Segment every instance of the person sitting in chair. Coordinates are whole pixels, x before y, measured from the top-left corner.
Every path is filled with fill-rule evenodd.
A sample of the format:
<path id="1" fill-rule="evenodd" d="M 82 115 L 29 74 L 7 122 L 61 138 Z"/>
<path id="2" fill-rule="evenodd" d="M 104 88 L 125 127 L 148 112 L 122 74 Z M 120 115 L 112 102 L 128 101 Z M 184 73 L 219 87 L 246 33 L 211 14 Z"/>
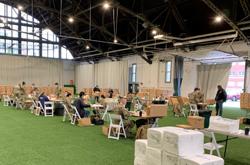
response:
<path id="1" fill-rule="evenodd" d="M 40 95 L 38 100 L 40 101 L 42 107 L 44 108 L 45 103 L 46 101 L 50 101 L 48 97 L 44 94 L 44 93 L 43 91 Z"/>
<path id="2" fill-rule="evenodd" d="M 130 114 L 129 112 L 125 107 L 126 103 L 125 99 L 126 101 L 126 98 L 122 98 L 124 97 L 120 98 L 118 108 L 117 106 L 118 110 L 117 113 L 122 117 L 124 125 L 124 128 L 126 132 L 127 137 L 128 135 L 129 137 L 135 124 L 135 122 L 134 121 L 129 119 Z"/>
<path id="3" fill-rule="evenodd" d="M 65 94 L 64 101 L 65 105 L 70 113 L 73 113 L 73 111 L 71 107 L 72 97 L 71 93 L 67 92 Z"/>
<path id="4" fill-rule="evenodd" d="M 87 109 L 86 111 L 85 108 L 91 107 L 90 106 L 89 104 L 85 104 L 84 102 L 84 98 L 85 94 L 84 92 L 80 92 L 79 94 L 79 98 L 74 101 L 74 104 L 81 118 L 88 117 L 90 113 Z"/>
<path id="5" fill-rule="evenodd" d="M 200 109 L 198 110 L 202 109 L 202 105 L 201 107 L 198 103 L 203 103 L 204 101 L 204 95 L 200 90 L 200 88 L 195 88 L 193 92 L 189 94 L 189 99 L 191 104 L 196 104 L 198 109 Z"/>

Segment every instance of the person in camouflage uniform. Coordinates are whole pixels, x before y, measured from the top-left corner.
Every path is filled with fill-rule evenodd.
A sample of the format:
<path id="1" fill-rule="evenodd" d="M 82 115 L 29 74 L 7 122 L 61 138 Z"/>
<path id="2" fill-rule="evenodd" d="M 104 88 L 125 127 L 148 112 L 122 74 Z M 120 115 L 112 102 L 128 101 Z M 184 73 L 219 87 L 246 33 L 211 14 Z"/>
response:
<path id="1" fill-rule="evenodd" d="M 125 108 L 126 101 L 123 100 L 126 98 L 120 98 L 119 103 L 119 105 L 117 107 L 117 114 L 121 115 L 121 116 L 123 120 L 125 131 L 127 136 L 130 136 L 133 128 L 135 124 L 135 122 L 134 121 L 129 119 L 130 115 L 129 111 Z"/>
<path id="2" fill-rule="evenodd" d="M 58 83 L 55 83 L 55 95 L 58 99 L 60 97 L 61 93 L 61 88 L 60 88 Z"/>
<path id="3" fill-rule="evenodd" d="M 38 88 L 38 86 L 37 88 L 33 82 L 31 89 L 31 96 L 33 100 L 38 100 L 38 99 L 40 92 Z"/>
<path id="4" fill-rule="evenodd" d="M 200 88 L 195 88 L 193 92 L 190 94 L 189 95 L 189 100 L 191 104 L 196 104 L 198 109 L 202 109 L 201 108 L 198 104 L 199 103 L 203 103 L 204 101 L 204 95 L 200 90 Z"/>

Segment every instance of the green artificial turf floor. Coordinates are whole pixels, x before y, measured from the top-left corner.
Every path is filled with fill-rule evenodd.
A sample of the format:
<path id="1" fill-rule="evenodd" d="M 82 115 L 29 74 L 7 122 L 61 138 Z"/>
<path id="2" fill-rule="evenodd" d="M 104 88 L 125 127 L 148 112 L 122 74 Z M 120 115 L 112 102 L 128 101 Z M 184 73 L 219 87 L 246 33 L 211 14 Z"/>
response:
<path id="1" fill-rule="evenodd" d="M 71 125 L 69 122 L 62 122 L 62 117 L 52 117 L 34 116 L 27 110 L 17 110 L 12 107 L 4 107 L 0 103 L 0 165 L 133 165 L 134 151 L 134 139 L 127 139 L 121 138 L 119 141 L 106 138 L 102 133 L 101 126 L 80 127 Z M 227 156 L 225 160 L 225 165 L 250 165 L 250 141 L 240 139 L 236 139 L 229 142 Z M 171 112 L 168 116 L 160 120 L 160 126 L 168 126 L 182 123 L 186 123 L 186 118 L 174 118 Z M 236 118 L 241 115 L 241 111 L 239 109 L 225 108 L 225 117 Z M 223 136 L 218 136 L 219 140 Z"/>

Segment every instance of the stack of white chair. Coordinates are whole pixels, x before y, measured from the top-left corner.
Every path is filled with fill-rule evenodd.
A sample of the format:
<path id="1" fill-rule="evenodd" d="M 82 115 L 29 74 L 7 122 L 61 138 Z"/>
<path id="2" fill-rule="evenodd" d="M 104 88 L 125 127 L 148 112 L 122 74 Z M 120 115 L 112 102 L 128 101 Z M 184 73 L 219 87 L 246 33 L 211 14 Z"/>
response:
<path id="1" fill-rule="evenodd" d="M 123 121 L 121 115 L 113 114 L 108 114 L 109 116 L 110 125 L 109 126 L 108 138 L 119 140 L 121 134 L 122 135 L 126 138 L 126 134 Z"/>
<path id="2" fill-rule="evenodd" d="M 192 130 L 188 130 L 180 128 L 174 127 L 162 127 L 160 128 L 150 128 L 148 131 L 148 137 L 147 141 L 136 141 L 135 146 L 135 156 L 134 165 L 216 165 L 224 165 L 224 161 L 222 158 L 212 155 L 204 154 L 204 136 L 202 132 Z M 146 147 L 146 153 L 145 150 L 145 145 Z"/>

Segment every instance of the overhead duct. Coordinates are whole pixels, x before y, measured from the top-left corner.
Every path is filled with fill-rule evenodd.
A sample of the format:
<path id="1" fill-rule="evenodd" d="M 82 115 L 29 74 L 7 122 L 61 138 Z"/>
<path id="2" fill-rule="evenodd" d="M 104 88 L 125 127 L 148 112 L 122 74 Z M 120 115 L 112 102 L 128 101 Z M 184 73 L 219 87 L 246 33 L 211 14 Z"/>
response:
<path id="1" fill-rule="evenodd" d="M 179 42 L 172 44 L 176 47 L 177 46 L 181 46 L 190 44 L 194 44 L 208 42 L 222 40 L 226 39 L 235 38 L 239 35 L 238 34 L 237 32 L 234 34 L 226 35 L 214 37 L 200 39 L 194 40 L 190 40 L 183 42 Z"/>

